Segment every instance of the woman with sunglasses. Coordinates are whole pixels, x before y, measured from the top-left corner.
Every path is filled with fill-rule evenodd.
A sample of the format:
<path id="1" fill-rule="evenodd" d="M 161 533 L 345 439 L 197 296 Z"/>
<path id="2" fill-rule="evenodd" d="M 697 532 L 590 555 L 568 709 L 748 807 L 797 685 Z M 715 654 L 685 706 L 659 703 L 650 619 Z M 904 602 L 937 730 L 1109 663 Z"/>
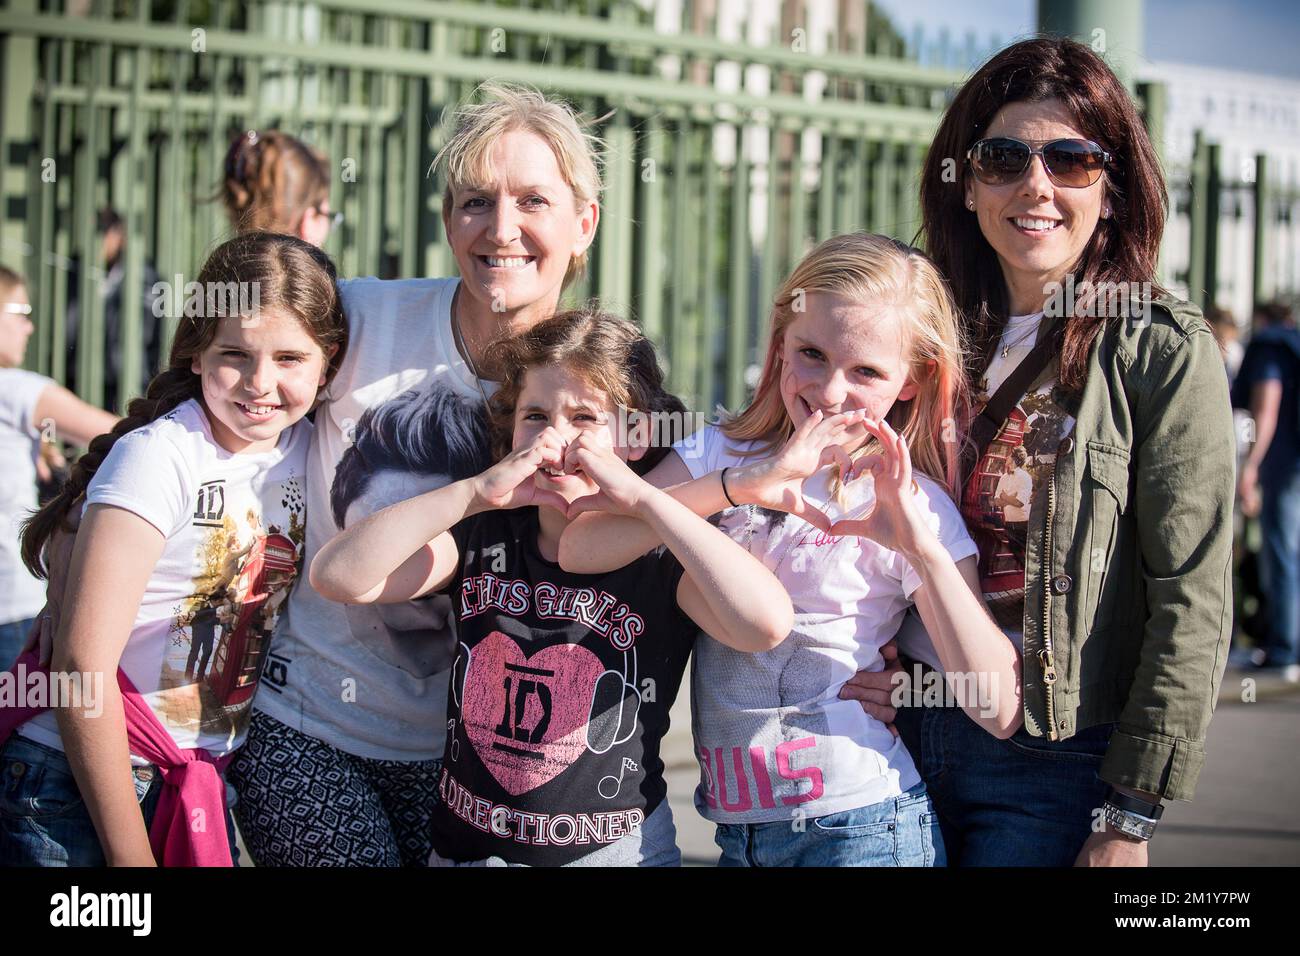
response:
<path id="1" fill-rule="evenodd" d="M 1158 159 L 1125 87 L 1089 48 L 1066 38 L 1017 42 L 991 59 L 961 88 L 941 122 L 923 171 L 921 197 L 927 249 L 946 276 L 965 318 L 976 402 L 961 509 L 981 549 L 980 574 L 990 612 L 1022 652 L 1023 729 L 1006 741 L 984 732 L 958 707 L 900 709 L 898 722 L 939 809 L 950 860 L 963 865 L 1143 865 L 1163 799 L 1190 799 L 1204 759 L 1204 740 L 1228 652 L 1233 488 L 1233 429 L 1222 365 L 1212 333 L 1195 308 L 1168 296 L 1155 279 L 1167 197 Z M 924 635 L 906 627 L 899 644 L 905 656 L 934 662 Z M 1028 473 L 1013 495 L 1007 491 L 1007 462 Z"/>

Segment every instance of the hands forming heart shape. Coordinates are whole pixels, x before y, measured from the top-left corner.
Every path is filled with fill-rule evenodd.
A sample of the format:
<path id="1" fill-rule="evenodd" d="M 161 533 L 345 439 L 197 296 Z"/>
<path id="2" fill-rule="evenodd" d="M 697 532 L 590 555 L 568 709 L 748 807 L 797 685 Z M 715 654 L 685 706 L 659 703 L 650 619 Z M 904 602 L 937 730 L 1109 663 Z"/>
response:
<path id="1" fill-rule="evenodd" d="M 826 416 L 819 410 L 809 417 L 773 457 L 728 471 L 728 486 L 737 500 L 791 513 L 829 534 L 864 536 L 891 550 L 903 550 L 914 545 L 922 531 L 930 534 L 912 500 L 919 488 L 912 476 L 910 454 L 905 440 L 885 421 L 869 419 L 865 410 L 860 409 Z M 845 484 L 869 475 L 874 485 L 875 499 L 870 512 L 862 518 L 833 520 L 803 496 L 803 483 L 827 464 L 837 464 Z M 852 454 L 874 438 L 879 448 L 854 460 Z"/>
<path id="2" fill-rule="evenodd" d="M 634 514 L 641 498 L 650 487 L 632 471 L 614 449 L 609 433 L 601 428 L 583 431 L 567 443 L 555 428 L 547 427 L 531 443 L 515 450 L 479 477 L 477 495 L 487 506 L 507 509 L 531 506 L 551 507 L 571 518 L 583 512 L 596 510 L 615 513 Z"/>
<path id="3" fill-rule="evenodd" d="M 819 410 L 809 417 L 774 456 L 729 469 L 727 485 L 735 501 L 787 512 L 830 534 L 866 537 L 891 550 L 912 554 L 933 534 L 913 500 L 920 488 L 914 480 L 907 442 L 887 422 L 870 419 L 862 409 L 826 416 Z M 530 506 L 552 507 L 571 519 L 590 510 L 635 516 L 642 500 L 654 489 L 627 466 L 605 429 L 586 430 L 567 442 L 554 427 L 549 427 L 478 477 L 477 494 L 486 506 L 506 509 Z M 875 501 L 864 517 L 833 519 L 803 496 L 803 483 L 827 464 L 838 464 L 845 484 L 869 476 L 874 485 Z M 877 448 L 855 460 L 851 455 L 874 438 Z"/>

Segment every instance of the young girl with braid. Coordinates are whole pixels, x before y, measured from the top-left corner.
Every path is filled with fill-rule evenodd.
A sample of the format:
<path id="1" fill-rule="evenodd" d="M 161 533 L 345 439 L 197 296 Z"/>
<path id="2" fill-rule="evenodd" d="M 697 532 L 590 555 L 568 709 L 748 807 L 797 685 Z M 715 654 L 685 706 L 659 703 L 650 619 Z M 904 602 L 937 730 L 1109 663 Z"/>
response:
<path id="1" fill-rule="evenodd" d="M 34 574 L 46 576 L 44 545 L 74 509 L 82 512 L 50 669 L 57 675 L 77 675 L 81 693 L 0 708 L 0 765 L 6 785 L 0 796 L 0 865 L 231 865 L 234 843 L 220 771 L 243 740 L 278 607 L 300 569 L 304 527 L 304 478 L 311 426 L 304 418 L 336 367 L 346 336 L 333 265 L 317 247 L 291 236 L 251 232 L 220 245 L 197 276 L 203 299 L 200 316 L 180 319 L 168 365 L 113 431 L 94 440 L 63 493 L 39 512 L 24 528 L 23 558 Z M 18 682 L 28 687 L 40 666 L 33 648 L 14 665 Z"/>

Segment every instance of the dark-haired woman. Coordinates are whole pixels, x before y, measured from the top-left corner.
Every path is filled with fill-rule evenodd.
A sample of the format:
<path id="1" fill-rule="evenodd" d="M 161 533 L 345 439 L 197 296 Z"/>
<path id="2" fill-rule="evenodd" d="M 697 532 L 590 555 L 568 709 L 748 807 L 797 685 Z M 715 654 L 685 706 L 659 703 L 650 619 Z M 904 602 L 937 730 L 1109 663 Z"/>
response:
<path id="1" fill-rule="evenodd" d="M 981 548 L 981 576 L 990 610 L 1023 655 L 1024 729 L 1004 742 L 981 730 L 957 707 L 900 714 L 942 819 L 950 859 L 964 865 L 1144 865 L 1163 799 L 1190 799 L 1203 762 L 1206 732 L 1226 660 L 1231 608 L 1229 592 L 1234 463 L 1232 422 L 1222 364 L 1213 335 L 1195 308 L 1172 298 L 1156 283 L 1156 264 L 1165 216 L 1165 184 L 1157 158 L 1128 93 L 1091 49 L 1071 40 L 1038 38 L 1018 43 L 994 56 L 960 90 L 941 122 L 923 172 L 921 196 L 927 248 L 949 281 L 973 343 L 970 369 L 977 397 L 970 466 L 960 506 Z M 1023 513 L 996 496 L 1000 476 L 1023 455 L 1030 499 L 1023 546 L 1011 530 Z"/>
<path id="2" fill-rule="evenodd" d="M 71 560 L 70 588 L 54 645 L 52 671 L 72 678 L 49 686 L 75 689 L 66 695 L 8 702 L 0 711 L 0 865 L 231 865 L 234 844 L 219 773 L 244 738 L 266 649 L 262 620 L 274 611 L 273 593 L 290 586 L 301 562 L 304 534 L 302 499 L 312 425 L 303 419 L 330 378 L 346 333 L 333 267 L 321 250 L 291 236 L 252 232 L 218 247 L 197 277 L 202 288 L 258 288 L 257 304 L 208 298 L 203 315 L 188 317 L 177 328 L 168 365 L 110 433 L 94 439 L 62 493 L 39 512 L 24 529 L 23 558 L 33 574 L 45 576 L 44 545 L 72 511 L 83 512 Z M 191 668 L 204 612 L 218 593 L 231 606 L 216 640 L 212 621 L 197 673 Z M 39 665 L 33 649 L 17 662 L 28 688 Z"/>

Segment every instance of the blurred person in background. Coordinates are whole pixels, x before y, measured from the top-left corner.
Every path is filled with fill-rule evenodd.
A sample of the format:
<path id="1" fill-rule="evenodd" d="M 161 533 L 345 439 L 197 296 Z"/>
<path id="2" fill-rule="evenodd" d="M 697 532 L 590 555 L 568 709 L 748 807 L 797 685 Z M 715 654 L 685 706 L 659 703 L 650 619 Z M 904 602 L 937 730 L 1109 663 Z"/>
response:
<path id="1" fill-rule="evenodd" d="M 130 398 L 142 394 L 158 368 L 162 341 L 161 316 L 155 309 L 160 278 L 154 266 L 146 260 L 142 265 L 141 282 L 131 307 L 140 309 L 143 358 L 136 381 L 122 382 L 123 352 L 123 319 L 127 305 L 127 291 L 124 287 L 127 238 L 125 224 L 121 216 L 111 208 L 103 208 L 97 215 L 97 231 L 100 237 L 99 259 L 93 266 L 98 278 L 98 293 L 103 309 L 104 347 L 104 381 L 103 406 L 112 411 L 123 409 Z M 75 260 L 68 276 L 69 287 L 66 321 L 66 343 L 68 354 L 64 384 L 75 393 L 78 389 L 80 333 L 83 310 L 80 300 L 80 279 L 82 263 Z"/>
<path id="2" fill-rule="evenodd" d="M 331 211 L 329 200 L 330 175 L 327 157 L 293 136 L 278 130 L 251 130 L 234 138 L 227 152 L 220 197 L 235 232 L 264 231 L 289 234 L 320 247 L 332 229 L 342 223 L 342 214 Z"/>
<path id="3" fill-rule="evenodd" d="M 1263 643 L 1253 653 L 1252 664 L 1276 672 L 1289 682 L 1300 682 L 1300 335 L 1291 306 L 1271 301 L 1256 307 L 1253 335 L 1245 353 L 1233 391 L 1234 406 L 1248 410 L 1253 426 L 1253 439 L 1238 475 L 1238 495 L 1242 512 L 1247 517 L 1259 516 L 1262 535 L 1260 575 L 1266 614 Z"/>
<path id="4" fill-rule="evenodd" d="M 28 572 L 19 557 L 19 529 L 22 521 L 37 507 L 37 465 L 41 452 L 43 434 L 83 446 L 99 434 L 111 430 L 117 417 L 87 404 L 49 378 L 21 368 L 28 340 L 34 330 L 25 280 L 17 273 L 0 265 L 0 669 L 12 665 L 45 598 L 45 586 Z"/>
<path id="5" fill-rule="evenodd" d="M 1225 368 L 1230 382 L 1235 379 L 1241 364 L 1244 353 L 1244 348 L 1239 339 L 1240 331 L 1234 316 L 1228 309 L 1215 305 L 1206 309 L 1205 318 L 1211 328 L 1224 359 Z"/>

